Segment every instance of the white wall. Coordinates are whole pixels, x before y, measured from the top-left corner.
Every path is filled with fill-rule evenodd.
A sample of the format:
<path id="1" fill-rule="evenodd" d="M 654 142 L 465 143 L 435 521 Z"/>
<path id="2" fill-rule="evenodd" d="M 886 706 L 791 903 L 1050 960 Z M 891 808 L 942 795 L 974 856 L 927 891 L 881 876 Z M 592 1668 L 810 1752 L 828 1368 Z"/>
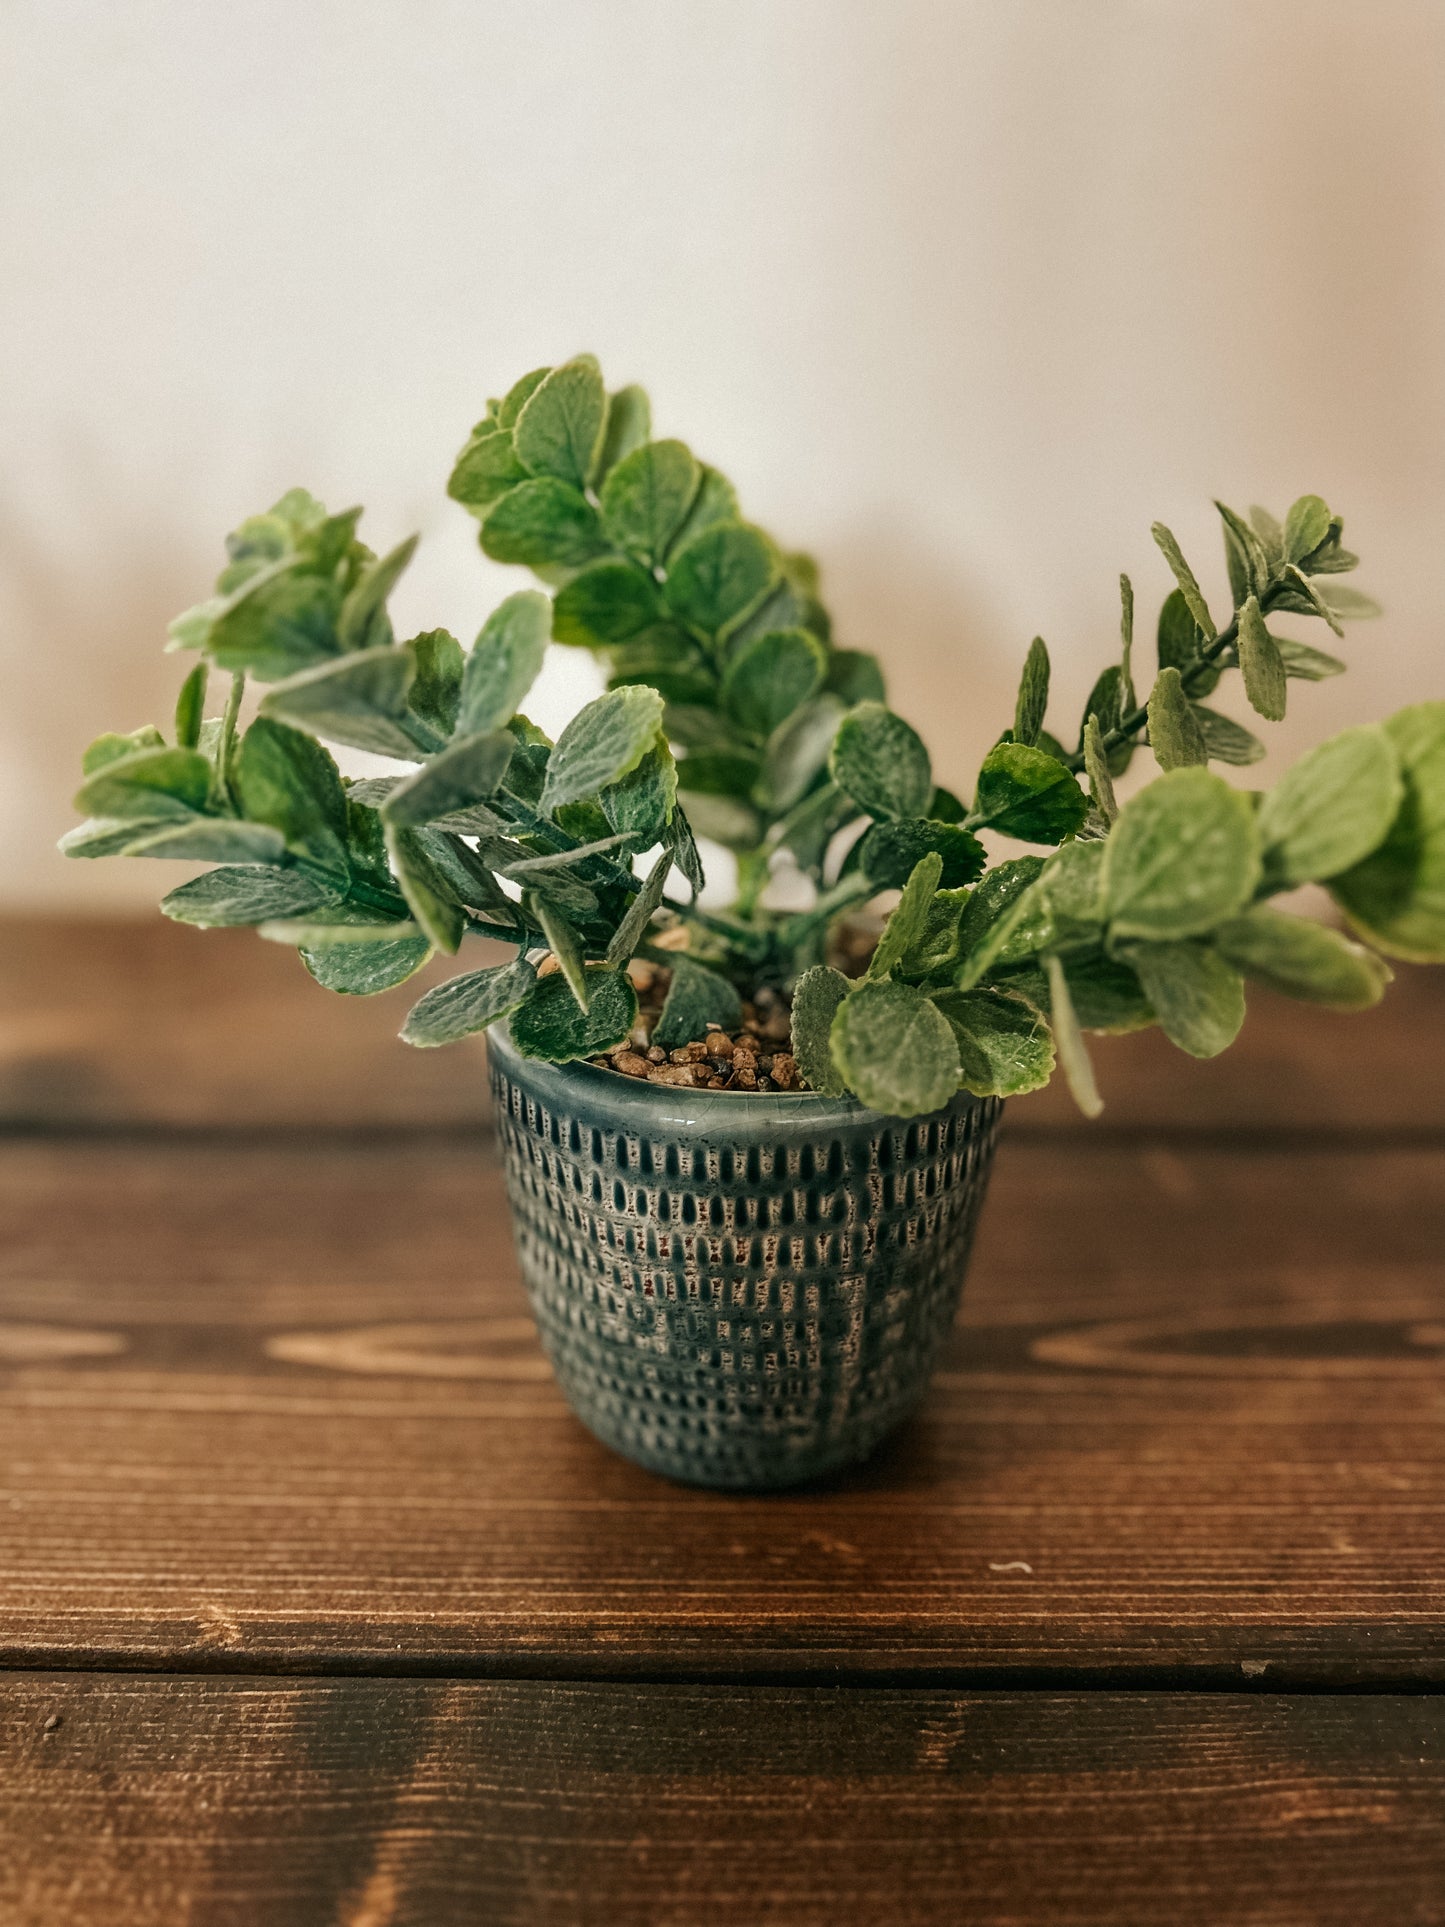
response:
<path id="1" fill-rule="evenodd" d="M 1445 8 L 1429 0 L 617 0 L 235 0 L 229 5 L 13 0 L 0 14 L 0 679 L 0 891 L 10 903 L 150 902 L 170 869 L 65 862 L 52 854 L 89 736 L 165 715 L 178 671 L 158 650 L 168 615 L 206 591 L 225 528 L 300 480 L 336 506 L 364 499 L 375 545 L 421 527 L 426 544 L 396 603 L 402 621 L 471 633 L 511 573 L 481 564 L 467 519 L 442 496 L 449 461 L 487 395 L 536 362 L 590 347 L 612 380 L 643 379 L 660 422 L 732 473 L 753 516 L 820 555 L 843 637 L 885 654 L 898 706 L 928 733 L 942 774 L 960 781 L 1009 712 L 1018 659 L 1035 630 L 1049 638 L 1071 716 L 1114 632 L 1116 572 L 1127 566 L 1152 604 L 1168 584 L 1146 530 L 1161 515 L 1221 578 L 1211 496 L 1276 504 L 1315 489 L 1343 510 L 1387 619 L 1352 631 L 1350 678 L 1293 690 L 1289 745 L 1445 687 L 1442 390 Z M 585 689 L 565 660 L 551 713 Z"/>

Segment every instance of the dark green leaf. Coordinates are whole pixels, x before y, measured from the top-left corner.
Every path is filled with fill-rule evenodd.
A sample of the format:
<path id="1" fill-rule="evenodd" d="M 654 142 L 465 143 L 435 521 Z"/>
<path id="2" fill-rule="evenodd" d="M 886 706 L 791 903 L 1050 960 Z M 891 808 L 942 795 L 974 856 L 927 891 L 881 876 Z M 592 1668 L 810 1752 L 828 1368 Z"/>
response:
<path id="1" fill-rule="evenodd" d="M 691 504 L 701 478 L 700 466 L 686 445 L 676 439 L 645 443 L 621 460 L 608 475 L 601 492 L 602 523 L 612 543 L 650 565 L 661 564 Z"/>
<path id="2" fill-rule="evenodd" d="M 208 760 L 196 750 L 177 747 L 141 748 L 102 765 L 83 783 L 74 800 L 77 810 L 105 817 L 185 817 L 206 808 L 212 771 Z"/>
<path id="3" fill-rule="evenodd" d="M 847 712 L 838 726 L 827 761 L 834 782 L 864 811 L 875 818 L 906 818 L 923 816 L 933 790 L 929 753 L 913 728 L 880 703 L 864 702 Z"/>
<path id="4" fill-rule="evenodd" d="M 483 551 L 495 561 L 522 564 L 535 568 L 548 566 L 579 567 L 606 550 L 606 543 L 597 514 L 579 490 L 556 478 L 545 476 L 519 484 L 496 502 L 482 525 L 480 541 Z"/>
<path id="5" fill-rule="evenodd" d="M 161 912 L 175 920 L 203 927 L 243 926 L 303 915 L 339 901 L 340 891 L 297 869 L 283 869 L 267 866 L 243 866 L 211 870 L 172 891 L 161 901 Z"/>
<path id="6" fill-rule="evenodd" d="M 1180 1049 L 1197 1058 L 1213 1057 L 1232 1044 L 1243 1022 L 1245 1011 L 1243 984 L 1239 973 L 1210 947 L 1196 942 L 1131 944 L 1126 954 L 1167 1037 Z"/>
<path id="7" fill-rule="evenodd" d="M 405 1042 L 423 1048 L 441 1046 L 482 1030 L 514 1013 L 527 999 L 538 982 L 532 964 L 521 960 L 459 976 L 427 992 L 411 1010 L 400 1035 Z"/>
<path id="8" fill-rule="evenodd" d="M 658 856 L 641 888 L 633 899 L 608 945 L 605 961 L 609 968 L 619 968 L 627 962 L 646 933 L 652 918 L 662 902 L 666 884 L 674 859 L 673 850 L 665 847 Z"/>
<path id="9" fill-rule="evenodd" d="M 679 807 L 674 812 L 667 829 L 667 841 L 677 867 L 688 883 L 693 902 L 705 885 L 705 873 L 690 823 L 683 809 Z"/>
<path id="10" fill-rule="evenodd" d="M 639 385 L 629 385 L 611 394 L 609 404 L 602 453 L 598 471 L 601 476 L 607 476 L 614 466 L 648 441 L 651 431 L 651 415 L 648 395 Z"/>
<path id="11" fill-rule="evenodd" d="M 584 1014 L 560 972 L 539 980 L 527 998 L 511 1014 L 509 1026 L 512 1041 L 522 1055 L 561 1064 L 607 1051 L 626 1040 L 637 1020 L 637 997 L 626 974 L 593 964 L 589 969 L 589 1008 Z"/>
<path id="12" fill-rule="evenodd" d="M 779 726 L 765 746 L 763 787 L 771 813 L 778 816 L 795 807 L 826 768 L 844 711 L 838 697 L 826 693 L 797 709 Z"/>
<path id="13" fill-rule="evenodd" d="M 863 838 L 858 858 L 864 873 L 878 889 L 902 888 L 922 857 L 934 851 L 941 859 L 941 888 L 952 890 L 971 883 L 981 874 L 987 857 L 977 838 L 960 827 L 924 819 L 910 819 L 905 821 L 876 823 Z"/>
<path id="14" fill-rule="evenodd" d="M 1167 939 L 1197 935 L 1241 909 L 1251 896 L 1260 873 L 1260 840 L 1250 799 L 1204 768 L 1183 768 L 1162 775 L 1125 804 L 1107 844 L 1104 865 L 1106 909 L 1115 935 Z"/>
<path id="15" fill-rule="evenodd" d="M 1071 771 L 1043 751 L 1012 743 L 1001 743 L 990 752 L 980 769 L 972 822 L 1027 841 L 1056 843 L 1075 832 L 1083 822 L 1089 803 Z"/>
<path id="16" fill-rule="evenodd" d="M 738 992 L 726 978 L 680 955 L 672 961 L 672 981 L 651 1041 L 664 1049 L 675 1049 L 703 1036 L 709 1023 L 720 1025 L 725 1030 L 735 1030 L 742 1022 L 742 1010 Z"/>
<path id="17" fill-rule="evenodd" d="M 1209 755 L 1202 717 L 1185 693 L 1178 669 L 1171 666 L 1160 670 L 1148 703 L 1148 725 L 1150 746 L 1162 770 L 1205 765 Z"/>
<path id="18" fill-rule="evenodd" d="M 1233 720 L 1200 704 L 1192 704 L 1193 714 L 1201 731 L 1208 758 L 1234 766 L 1247 766 L 1261 759 L 1266 752 L 1263 743 L 1248 730 Z"/>
<path id="19" fill-rule="evenodd" d="M 816 693 L 822 682 L 827 660 L 825 647 L 807 630 L 793 628 L 762 634 L 732 659 L 722 683 L 723 705 L 739 727 L 758 740 L 766 740 L 775 729 Z"/>
<path id="20" fill-rule="evenodd" d="M 1316 681 L 1344 673 L 1346 666 L 1339 658 L 1289 638 L 1275 637 L 1275 643 L 1283 661 L 1287 675 L 1294 678 Z"/>
<path id="21" fill-rule="evenodd" d="M 588 1009 L 590 995 L 583 946 L 576 932 L 558 908 L 543 895 L 528 892 L 526 902 L 528 913 L 536 918 L 548 945 L 582 1013 Z"/>
<path id="22" fill-rule="evenodd" d="M 384 755 L 413 759 L 419 754 L 413 739 L 402 726 L 414 673 L 413 659 L 406 650 L 381 646 L 325 662 L 273 686 L 261 703 L 260 713 L 331 740 Z"/>
<path id="23" fill-rule="evenodd" d="M 513 429 L 514 448 L 521 465 L 533 476 L 555 477 L 580 491 L 589 484 L 600 457 L 608 407 L 602 376 L 592 356 L 580 356 L 552 370 L 536 387 L 518 411 Z"/>
<path id="24" fill-rule="evenodd" d="M 929 906 L 939 886 L 943 861 L 936 851 L 931 851 L 917 861 L 904 887 L 900 901 L 886 921 L 866 973 L 870 982 L 886 978 L 924 933 Z"/>
<path id="25" fill-rule="evenodd" d="M 322 576 L 298 572 L 294 561 L 286 561 L 252 578 L 212 621 L 204 645 L 219 667 L 229 671 L 247 670 L 263 681 L 277 681 L 337 654 L 336 624 L 339 596 L 335 584 Z"/>
<path id="26" fill-rule="evenodd" d="M 416 669 L 408 700 L 412 711 L 444 737 L 449 737 L 457 726 L 464 659 L 459 641 L 446 630 L 439 629 L 417 635 L 405 645 Z"/>
<path id="27" fill-rule="evenodd" d="M 516 747 L 514 739 L 503 728 L 461 738 L 396 786 L 380 806 L 385 821 L 397 826 L 414 827 L 444 818 L 493 797 L 502 781 Z"/>
<path id="28" fill-rule="evenodd" d="M 456 890 L 417 831 L 387 823 L 386 842 L 393 873 L 417 924 L 435 946 L 449 954 L 456 954 L 467 920 Z"/>
<path id="29" fill-rule="evenodd" d="M 330 869 L 344 871 L 348 822 L 347 799 L 334 760 L 311 736 L 264 715 L 253 722 L 242 739 L 234 770 L 234 783 L 242 814 L 252 821 L 271 824 L 283 834 L 289 847 Z"/>
<path id="30" fill-rule="evenodd" d="M 356 651 L 388 646 L 394 639 L 391 624 L 385 609 L 386 600 L 414 554 L 419 538 L 412 535 L 387 555 L 367 565 L 362 571 L 342 602 L 336 625 L 337 641 L 342 649 Z"/>
<path id="31" fill-rule="evenodd" d="M 928 1114 L 945 1105 L 959 1087 L 961 1071 L 957 1044 L 950 1024 L 932 1001 L 915 987 L 901 983 L 865 983 L 845 999 L 837 1011 L 830 1036 L 831 1056 L 848 1085 L 865 1105 L 888 1115 L 909 1116 Z"/>
<path id="32" fill-rule="evenodd" d="M 1445 961 L 1445 701 L 1418 704 L 1395 713 L 1383 726 L 1397 755 L 1404 784 L 1404 797 L 1386 838 L 1370 855 L 1330 882 L 1330 891 L 1356 928 L 1389 955 L 1421 963 Z"/>
<path id="33" fill-rule="evenodd" d="M 1377 956 L 1319 924 L 1257 905 L 1240 917 L 1220 925 L 1214 933 L 1215 946 L 1228 964 L 1248 977 L 1290 997 L 1345 1010 L 1365 1009 L 1380 1001 L 1392 973 Z"/>
<path id="34" fill-rule="evenodd" d="M 958 936 L 960 956 L 967 957 L 976 950 L 1003 916 L 1040 876 L 1044 867 L 1044 860 L 1033 855 L 1003 862 L 987 872 L 970 895 L 961 917 Z"/>
<path id="35" fill-rule="evenodd" d="M 886 699 L 884 679 L 876 657 L 866 652 L 848 649 L 838 649 L 830 652 L 824 687 L 849 707 L 868 701 L 883 703 Z"/>
<path id="36" fill-rule="evenodd" d="M 1258 822 L 1264 851 L 1266 881 L 1275 889 L 1333 877 L 1364 860 L 1385 841 L 1399 810 L 1405 792 L 1397 753 L 1387 726 L 1372 724 L 1349 728 L 1304 755 L 1261 800 Z"/>
<path id="37" fill-rule="evenodd" d="M 585 706 L 564 729 L 551 755 L 539 807 L 543 815 L 566 802 L 596 793 L 632 770 L 659 739 L 663 710 L 662 698 L 644 686 L 631 686 L 607 693 Z"/>
<path id="38" fill-rule="evenodd" d="M 733 487 L 720 472 L 706 464 L 702 464 L 700 482 L 689 511 L 674 539 L 671 552 L 674 556 L 682 551 L 702 532 L 722 522 L 735 523 L 739 518 L 739 504 Z"/>
<path id="39" fill-rule="evenodd" d="M 928 905 L 922 929 L 907 950 L 898 967 L 899 975 L 906 980 L 913 981 L 951 975 L 960 958 L 960 926 L 971 892 L 966 888 L 938 889 Z"/>
<path id="40" fill-rule="evenodd" d="M 370 996 L 389 990 L 415 975 L 434 954 L 425 936 L 411 935 L 371 942 L 331 943 L 317 949 L 302 945 L 298 950 L 305 968 L 321 986 L 343 995 Z"/>
<path id="41" fill-rule="evenodd" d="M 948 990 L 934 993 L 933 1001 L 952 1028 L 959 1056 L 962 1087 L 977 1096 L 1012 1096 L 1046 1086 L 1054 1070 L 1055 1050 L 1051 1029 L 1039 1011 L 1021 998 L 991 990 L 958 991 Z"/>
<path id="42" fill-rule="evenodd" d="M 720 796 L 747 796 L 755 786 L 762 771 L 762 764 L 758 756 L 744 751 L 700 749 L 690 751 L 680 767 L 679 781 L 690 793 Z"/>
<path id="43" fill-rule="evenodd" d="M 1105 826 L 1113 825 L 1118 807 L 1102 731 L 1097 716 L 1090 715 L 1085 725 L 1082 745 L 1085 769 L 1091 797 Z"/>
<path id="44" fill-rule="evenodd" d="M 1154 523 L 1151 533 L 1174 574 L 1178 587 L 1196 626 L 1208 641 L 1212 641 L 1217 632 L 1204 597 L 1195 577 L 1171 531 L 1161 523 Z"/>
<path id="45" fill-rule="evenodd" d="M 1330 531 L 1331 517 L 1327 504 L 1318 495 L 1305 495 L 1296 500 L 1288 511 L 1283 532 L 1283 548 L 1285 559 L 1293 563 L 1300 563 L 1326 540 Z"/>
<path id="46" fill-rule="evenodd" d="M 548 597 L 536 591 L 521 591 L 505 599 L 485 622 L 464 665 L 456 726 L 461 733 L 469 736 L 496 729 L 513 715 L 542 667 L 552 615 Z"/>
<path id="47" fill-rule="evenodd" d="M 1048 699 L 1050 679 L 1050 662 L 1047 647 L 1041 637 L 1035 637 L 1029 647 L 1022 672 L 1016 703 L 1013 735 L 1016 742 L 1031 747 L 1035 745 L 1044 721 Z"/>
<path id="48" fill-rule="evenodd" d="M 628 562 L 600 561 L 578 573 L 558 594 L 552 612 L 552 634 L 558 642 L 595 649 L 607 648 L 640 635 L 657 625 L 660 608 L 656 587 L 644 570 Z"/>
<path id="49" fill-rule="evenodd" d="M 1269 557 L 1257 534 L 1247 521 L 1217 499 L 1215 505 L 1224 525 L 1227 562 L 1236 606 L 1242 604 L 1249 595 L 1262 596 L 1268 588 L 1271 574 Z"/>
<path id="50" fill-rule="evenodd" d="M 459 455 L 447 484 L 447 495 L 469 509 L 483 512 L 509 490 L 527 479 L 527 472 L 516 458 L 512 434 L 498 422 L 489 421 L 479 425 Z"/>
<path id="51" fill-rule="evenodd" d="M 1222 671 L 1216 663 L 1200 668 L 1200 638 L 1192 615 L 1181 593 L 1176 589 L 1169 594 L 1161 608 L 1158 626 L 1158 663 L 1160 668 L 1174 667 L 1182 673 L 1189 672 L 1191 692 L 1197 696 L 1208 695 L 1217 685 Z"/>
<path id="52" fill-rule="evenodd" d="M 1285 665 L 1275 642 L 1266 629 L 1257 599 L 1251 595 L 1240 609 L 1237 650 L 1246 693 L 1254 709 L 1269 720 L 1280 721 L 1285 714 L 1287 685 Z"/>
<path id="53" fill-rule="evenodd" d="M 693 537 L 673 553 L 664 590 L 665 599 L 679 619 L 711 637 L 746 613 L 767 591 L 777 576 L 777 560 L 772 545 L 761 531 L 740 522 L 719 522 Z"/>
<path id="54" fill-rule="evenodd" d="M 194 667 L 183 682 L 178 698 L 175 713 L 175 733 L 178 746 L 185 748 L 195 748 L 199 740 L 205 705 L 209 667 L 205 661 Z"/>
<path id="55" fill-rule="evenodd" d="M 614 831 L 627 835 L 636 850 L 645 850 L 662 839 L 676 804 L 679 776 L 671 750 L 664 741 L 659 741 L 630 772 L 598 793 L 602 812 Z"/>
<path id="56" fill-rule="evenodd" d="M 791 1017 L 791 1047 L 806 1083 L 816 1092 L 835 1097 L 844 1095 L 847 1087 L 830 1054 L 829 1037 L 836 1013 L 849 994 L 849 980 L 839 972 L 821 964 L 806 971 L 795 984 Z"/>
<path id="57" fill-rule="evenodd" d="M 1061 958 L 1077 1022 L 1083 1030 L 1113 1035 L 1130 1033 L 1156 1023 L 1155 1015 L 1132 968 L 1100 950 L 1070 954 Z M 1001 980 L 1005 987 L 1015 989 L 1049 1016 L 1051 1008 L 1047 970 L 1031 963 L 1007 973 Z"/>

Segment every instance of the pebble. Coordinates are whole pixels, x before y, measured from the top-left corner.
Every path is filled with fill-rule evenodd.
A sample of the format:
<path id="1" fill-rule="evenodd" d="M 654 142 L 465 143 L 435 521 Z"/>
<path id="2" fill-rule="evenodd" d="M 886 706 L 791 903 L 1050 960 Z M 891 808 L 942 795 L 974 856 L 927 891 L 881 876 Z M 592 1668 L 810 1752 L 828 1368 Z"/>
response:
<path id="1" fill-rule="evenodd" d="M 633 1051 L 624 1050 L 615 1054 L 612 1059 L 612 1067 L 630 1077 L 639 1078 L 646 1078 L 652 1068 L 649 1064 L 647 1058 Z"/>

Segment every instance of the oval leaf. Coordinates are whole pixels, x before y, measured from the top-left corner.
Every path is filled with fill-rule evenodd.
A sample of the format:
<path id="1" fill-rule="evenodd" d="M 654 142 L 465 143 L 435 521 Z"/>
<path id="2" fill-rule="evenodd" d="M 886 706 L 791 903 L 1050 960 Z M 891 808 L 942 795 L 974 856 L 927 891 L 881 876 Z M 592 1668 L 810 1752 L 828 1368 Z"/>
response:
<path id="1" fill-rule="evenodd" d="M 961 1071 L 958 1048 L 951 1025 L 928 997 L 911 985 L 890 982 L 863 984 L 838 1007 L 830 1035 L 830 1053 L 847 1084 L 866 1106 L 888 1115 L 911 1116 L 931 1113 L 946 1104 L 959 1087 Z"/>
<path id="2" fill-rule="evenodd" d="M 1202 932 L 1243 907 L 1253 892 L 1260 870 L 1259 837 L 1250 799 L 1206 769 L 1191 768 L 1172 771 L 1154 781 L 1126 804 L 1106 845 L 1104 864 L 1105 908 L 1113 933 L 1162 939 L 1186 937 Z"/>

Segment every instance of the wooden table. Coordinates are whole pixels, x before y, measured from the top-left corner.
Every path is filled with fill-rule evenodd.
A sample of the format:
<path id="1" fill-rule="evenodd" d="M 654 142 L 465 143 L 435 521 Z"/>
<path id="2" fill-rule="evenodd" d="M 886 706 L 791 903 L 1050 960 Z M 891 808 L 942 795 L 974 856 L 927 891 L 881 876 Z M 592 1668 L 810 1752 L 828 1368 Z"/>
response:
<path id="1" fill-rule="evenodd" d="M 924 1413 L 856 1477 L 779 1499 L 728 1498 L 674 1488 L 607 1454 L 567 1414 L 526 1319 L 489 1135 L 479 1048 L 411 1054 L 391 1041 L 408 993 L 356 1004 L 316 992 L 284 950 L 162 925 L 11 923 L 0 929 L 1 1509 L 0 1921 L 27 1927 L 448 1923 L 1393 1923 L 1445 1921 L 1445 1156 L 1445 978 L 1404 971 L 1384 1009 L 1350 1020 L 1257 999 L 1244 1044 L 1209 1066 L 1190 1065 L 1153 1034 L 1099 1049 L 1109 1110 L 1090 1128 L 1053 1092 L 1012 1107 L 962 1317 Z"/>

